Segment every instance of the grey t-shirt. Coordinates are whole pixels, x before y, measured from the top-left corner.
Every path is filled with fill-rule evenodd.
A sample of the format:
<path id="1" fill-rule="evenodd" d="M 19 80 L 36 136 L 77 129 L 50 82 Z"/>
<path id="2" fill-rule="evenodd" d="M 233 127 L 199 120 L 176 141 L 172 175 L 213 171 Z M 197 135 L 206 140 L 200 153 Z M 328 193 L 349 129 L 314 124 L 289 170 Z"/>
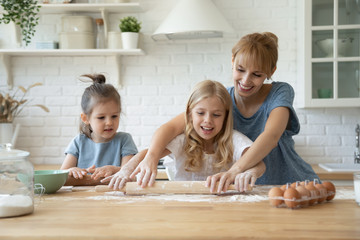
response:
<path id="1" fill-rule="evenodd" d="M 118 132 L 112 140 L 108 142 L 102 143 L 96 143 L 94 142 L 84 134 L 80 134 L 75 137 L 70 143 L 66 149 L 64 154 L 70 154 L 74 156 L 78 159 L 77 163 L 77 167 L 82 168 L 87 168 L 93 165 L 100 167 L 108 165 L 119 166 L 121 165 L 121 159 L 125 156 L 131 155 L 135 155 L 138 151 L 136 146 L 130 134 L 123 132 Z"/>
<path id="2" fill-rule="evenodd" d="M 248 137 L 253 141 L 263 132 L 268 118 L 272 110 L 278 107 L 287 107 L 290 111 L 290 116 L 289 125 L 282 135 L 276 147 L 263 159 L 266 166 L 266 171 L 263 176 L 256 180 L 256 184 L 269 184 L 273 185 L 278 184 L 284 184 L 288 182 L 302 181 L 307 179 L 312 180 L 318 177 L 309 164 L 304 161 L 296 152 L 294 148 L 294 141 L 292 136 L 298 134 L 300 130 L 300 124 L 293 106 L 294 92 L 293 88 L 289 84 L 282 82 L 272 82 L 272 88 L 270 92 L 262 105 L 259 109 L 253 116 L 246 118 L 239 111 L 236 106 L 234 95 L 234 87 L 227 88 L 232 98 L 233 102 L 234 128 Z"/>

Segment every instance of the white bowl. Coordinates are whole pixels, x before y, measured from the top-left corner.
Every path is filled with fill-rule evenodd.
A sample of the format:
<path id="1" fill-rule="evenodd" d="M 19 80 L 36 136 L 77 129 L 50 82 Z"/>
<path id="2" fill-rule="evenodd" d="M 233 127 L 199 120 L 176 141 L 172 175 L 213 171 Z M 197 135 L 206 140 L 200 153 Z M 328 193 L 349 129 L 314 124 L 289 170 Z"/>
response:
<path id="1" fill-rule="evenodd" d="M 61 32 L 60 35 L 60 49 L 91 49 L 95 48 L 95 42 L 94 33 L 90 32 Z"/>
<path id="2" fill-rule="evenodd" d="M 62 32 L 93 32 L 94 28 L 93 27 L 93 20 L 91 17 L 87 16 L 64 16 L 61 18 L 61 22 Z"/>
<path id="3" fill-rule="evenodd" d="M 326 55 L 326 57 L 333 57 L 333 39 L 329 38 L 327 39 L 325 39 L 317 41 L 316 43 L 319 47 Z M 342 39 L 338 39 L 338 56 L 341 57 L 345 56 L 348 51 L 351 47 L 353 40 L 353 38 L 344 38 Z"/>

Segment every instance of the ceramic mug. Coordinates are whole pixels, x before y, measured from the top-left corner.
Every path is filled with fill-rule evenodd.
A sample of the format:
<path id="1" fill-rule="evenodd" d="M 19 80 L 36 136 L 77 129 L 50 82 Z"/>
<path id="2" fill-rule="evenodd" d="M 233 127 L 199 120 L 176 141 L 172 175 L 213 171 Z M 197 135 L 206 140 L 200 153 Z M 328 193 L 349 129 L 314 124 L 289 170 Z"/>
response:
<path id="1" fill-rule="evenodd" d="M 107 48 L 112 49 L 121 49 L 122 47 L 121 32 L 108 32 L 108 37 L 107 35 L 108 41 L 108 43 Z"/>

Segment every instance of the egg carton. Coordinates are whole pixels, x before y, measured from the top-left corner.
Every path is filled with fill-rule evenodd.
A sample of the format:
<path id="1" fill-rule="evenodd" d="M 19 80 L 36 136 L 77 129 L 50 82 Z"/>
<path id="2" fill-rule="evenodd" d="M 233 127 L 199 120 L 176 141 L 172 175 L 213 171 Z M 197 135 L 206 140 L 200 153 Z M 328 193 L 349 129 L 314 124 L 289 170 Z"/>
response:
<path id="1" fill-rule="evenodd" d="M 312 189 L 306 189 L 310 192 L 310 197 L 305 195 L 309 195 L 309 193 L 299 190 L 298 192 L 296 189 L 299 185 L 306 186 L 310 184 L 314 185 L 321 183 L 317 178 L 312 181 L 306 180 L 303 182 L 298 181 L 293 183 L 288 183 L 281 188 L 285 187 L 285 190 L 283 189 L 280 191 L 277 189 L 272 188 L 269 192 L 269 201 L 272 206 L 280 208 L 292 208 L 290 209 L 302 208 L 315 205 L 324 203 L 330 201 L 334 198 L 336 190 L 334 185 L 330 182 L 324 182 L 324 188 L 316 189 L 318 188 Z M 290 188 L 294 190 L 287 193 L 287 196 L 279 196 L 285 194 L 283 193 Z"/>
<path id="2" fill-rule="evenodd" d="M 326 195 L 325 196 L 323 195 L 319 197 L 317 196 L 307 197 L 303 197 L 300 199 L 293 198 L 291 199 L 286 199 L 283 197 L 269 197 L 270 205 L 271 205 L 277 208 L 288 208 L 295 209 L 307 207 L 325 203 L 331 201 L 332 199 L 331 200 L 327 200 L 327 198 L 332 196 L 336 193 L 332 191 L 328 191 Z M 321 200 L 319 203 L 319 199 Z M 277 202 L 274 201 L 279 201 Z"/>

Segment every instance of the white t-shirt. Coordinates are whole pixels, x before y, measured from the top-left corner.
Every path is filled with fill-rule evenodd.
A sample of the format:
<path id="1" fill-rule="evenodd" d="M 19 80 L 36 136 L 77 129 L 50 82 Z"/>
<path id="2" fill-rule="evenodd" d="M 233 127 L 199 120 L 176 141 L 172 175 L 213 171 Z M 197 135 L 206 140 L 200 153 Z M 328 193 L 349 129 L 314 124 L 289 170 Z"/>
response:
<path id="1" fill-rule="evenodd" d="M 181 181 L 205 181 L 208 176 L 213 175 L 219 172 L 222 172 L 228 170 L 225 168 L 221 169 L 220 171 L 213 168 L 213 164 L 215 160 L 215 154 L 204 154 L 204 162 L 202 168 L 197 172 L 190 172 L 185 170 L 185 163 L 186 155 L 184 151 L 184 147 L 185 135 L 181 134 L 174 139 L 168 144 L 166 148 L 171 152 L 165 159 L 164 164 L 167 169 L 170 180 Z M 241 156 L 244 149 L 251 146 L 253 142 L 247 137 L 243 134 L 235 130 L 233 132 L 233 144 L 234 146 L 233 161 L 228 167 L 230 168 L 232 164 L 236 162 Z"/>

